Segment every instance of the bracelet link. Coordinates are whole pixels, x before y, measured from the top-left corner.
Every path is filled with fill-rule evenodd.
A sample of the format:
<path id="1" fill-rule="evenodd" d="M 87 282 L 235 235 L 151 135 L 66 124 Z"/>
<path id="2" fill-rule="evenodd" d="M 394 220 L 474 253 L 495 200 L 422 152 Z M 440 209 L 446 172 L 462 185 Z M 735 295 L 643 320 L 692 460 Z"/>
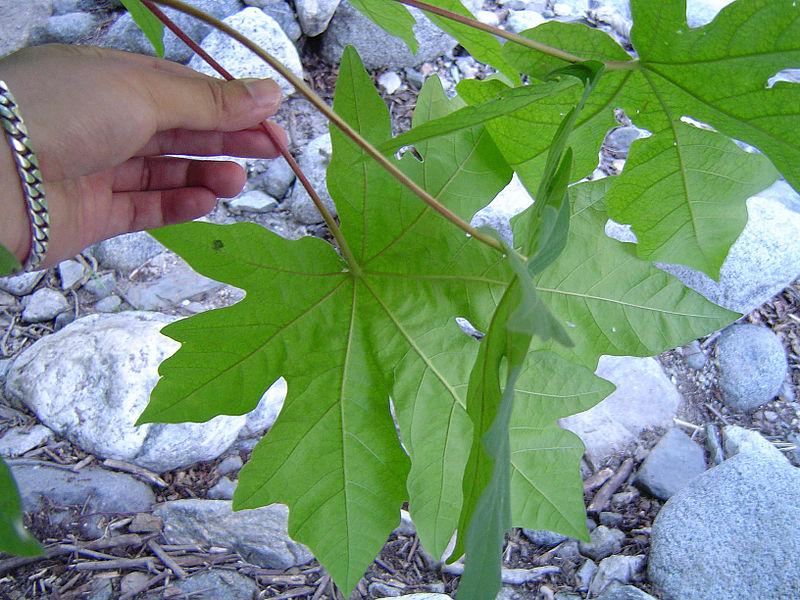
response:
<path id="1" fill-rule="evenodd" d="M 50 222 L 47 202 L 41 173 L 36 155 L 31 145 L 27 130 L 14 97 L 5 82 L 0 79 L 0 122 L 8 140 L 17 168 L 30 222 L 31 244 L 29 255 L 24 265 L 25 270 L 29 271 L 38 269 L 44 261 L 50 238 Z"/>

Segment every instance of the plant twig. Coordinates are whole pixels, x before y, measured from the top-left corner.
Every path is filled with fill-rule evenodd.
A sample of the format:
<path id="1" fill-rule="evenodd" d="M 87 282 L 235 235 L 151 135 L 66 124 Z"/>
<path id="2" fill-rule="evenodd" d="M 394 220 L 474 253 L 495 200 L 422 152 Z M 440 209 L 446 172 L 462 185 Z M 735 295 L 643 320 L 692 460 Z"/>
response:
<path id="1" fill-rule="evenodd" d="M 431 208 L 464 231 L 481 242 L 503 253 L 503 245 L 493 237 L 478 230 L 442 204 L 411 179 L 364 138 L 318 96 L 304 82 L 272 56 L 251 40 L 220 20 L 180 0 L 144 0 L 148 8 L 153 4 L 167 6 L 202 21 L 239 42 L 257 55 L 294 86 L 297 91 L 302 95 L 344 134 L 360 147 L 398 181 L 426 203 Z"/>
<path id="2" fill-rule="evenodd" d="M 468 26 L 477 29 L 482 30 L 515 43 L 571 63 L 585 62 L 587 59 L 570 53 L 554 47 L 479 21 L 473 18 L 467 17 L 419 0 L 393 0 L 399 3 L 419 9 Z M 636 68 L 638 60 L 633 59 L 626 61 L 602 61 L 607 70 L 628 70 Z"/>
<path id="3" fill-rule="evenodd" d="M 264 121 L 260 126 L 289 165 L 311 198 L 337 243 L 348 264 L 352 269 L 357 271 L 359 267 L 336 221 L 291 153 L 284 143 L 275 134 Z M 168 28 L 192 50 L 225 79 L 229 81 L 235 79 L 231 73 L 212 57 L 193 40 L 157 6 L 149 0 L 143 0 L 146 7 Z"/>

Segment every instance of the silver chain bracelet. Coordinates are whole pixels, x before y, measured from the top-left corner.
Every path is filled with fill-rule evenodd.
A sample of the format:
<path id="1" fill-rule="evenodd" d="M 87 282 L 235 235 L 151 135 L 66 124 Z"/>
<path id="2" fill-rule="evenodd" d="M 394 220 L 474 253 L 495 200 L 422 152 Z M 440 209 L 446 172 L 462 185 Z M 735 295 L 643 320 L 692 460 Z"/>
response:
<path id="1" fill-rule="evenodd" d="M 20 113 L 15 99 L 5 82 L 0 79 L 0 122 L 8 140 L 16 163 L 30 222 L 31 240 L 31 248 L 24 266 L 25 270 L 30 271 L 38 269 L 44 261 L 50 237 L 50 224 L 48 208 L 41 173 L 36 155 L 32 148 L 26 127 Z"/>

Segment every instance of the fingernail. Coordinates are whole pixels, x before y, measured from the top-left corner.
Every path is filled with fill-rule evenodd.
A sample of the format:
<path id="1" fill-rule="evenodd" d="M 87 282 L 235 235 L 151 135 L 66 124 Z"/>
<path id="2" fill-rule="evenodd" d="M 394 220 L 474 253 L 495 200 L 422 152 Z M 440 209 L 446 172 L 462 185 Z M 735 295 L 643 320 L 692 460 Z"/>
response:
<path id="1" fill-rule="evenodd" d="M 258 106 L 267 109 L 277 109 L 281 101 L 282 92 L 280 87 L 273 79 L 253 79 L 243 79 L 246 88 Z"/>

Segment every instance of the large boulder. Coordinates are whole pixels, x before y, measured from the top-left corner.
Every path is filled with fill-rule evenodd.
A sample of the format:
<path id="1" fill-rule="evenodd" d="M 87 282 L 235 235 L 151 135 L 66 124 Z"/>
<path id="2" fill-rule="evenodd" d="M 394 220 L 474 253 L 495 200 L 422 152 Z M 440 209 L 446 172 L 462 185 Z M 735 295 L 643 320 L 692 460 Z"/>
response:
<path id="1" fill-rule="evenodd" d="M 153 47 L 127 11 L 110 27 L 100 42 L 103 46 L 116 48 L 137 53 L 154 55 Z M 199 43 L 212 31 L 211 27 L 203 22 L 165 6 L 164 11 L 190 38 Z M 234 14 L 242 9 L 242 4 L 240 0 L 187 0 L 187 3 L 219 19 L 223 19 Z M 164 37 L 165 57 L 170 60 L 183 63 L 190 59 L 193 54 L 190 48 L 183 42 L 167 30 Z"/>
<path id="2" fill-rule="evenodd" d="M 164 538 L 171 544 L 195 544 L 228 548 L 238 552 L 247 562 L 267 568 L 286 569 L 306 563 L 314 557 L 306 547 L 290 539 L 287 532 L 288 510 L 284 505 L 278 504 L 251 510 L 233 511 L 230 501 L 189 499 L 166 502 L 155 506 L 154 514 L 164 520 Z"/>
<path id="3" fill-rule="evenodd" d="M 586 457 L 594 466 L 598 466 L 609 456 L 625 450 L 638 439 L 644 430 L 671 426 L 682 398 L 675 386 L 664 373 L 657 361 L 651 358 L 622 357 L 602 356 L 596 371 L 597 375 L 614 383 L 617 388 L 611 395 L 589 410 L 560 420 L 561 425 L 577 434 L 586 445 Z"/>
<path id="4" fill-rule="evenodd" d="M 236 438 L 246 421 L 246 416 L 222 416 L 205 423 L 157 424 L 133 425 L 148 403 L 150 393 L 158 380 L 158 364 L 177 350 L 179 344 L 158 333 L 172 318 L 154 313 L 128 312 L 115 315 L 91 315 L 74 322 L 55 334 L 40 339 L 13 362 L 6 379 L 6 393 L 13 399 L 23 402 L 51 429 L 91 453 L 101 457 L 124 460 L 160 472 L 215 458 L 222 454 Z"/>
<path id="5" fill-rule="evenodd" d="M 690 287 L 717 304 L 734 311 L 746 314 L 765 303 L 795 280 L 800 272 L 800 214 L 786 207 L 794 193 L 789 186 L 773 187 L 747 200 L 748 222 L 740 236 L 731 248 L 721 269 L 719 282 L 714 281 L 706 275 L 687 267 L 676 265 L 658 265 L 663 269 L 674 275 Z"/>
<path id="6" fill-rule="evenodd" d="M 703 474 L 672 497 L 663 507 L 653 524 L 649 565 L 649 579 L 661 589 L 668 600 L 750 600 L 756 598 L 787 600 L 797 598 L 800 587 L 800 530 L 795 525 L 800 522 L 800 470 L 755 452 L 742 452 Z"/>
<path id="7" fill-rule="evenodd" d="M 438 28 L 418 9 L 409 9 L 416 20 L 414 29 L 419 45 L 417 52 L 413 54 L 401 39 L 389 34 L 364 16 L 345 0 L 341 0 L 323 38 L 322 55 L 329 64 L 338 64 L 345 47 L 351 45 L 355 47 L 367 69 L 414 67 L 443 55 L 451 53 L 457 42 Z"/>
<path id="8" fill-rule="evenodd" d="M 276 21 L 260 9 L 253 7 L 249 7 L 225 19 L 224 22 L 256 43 L 299 78 L 303 77 L 302 67 L 296 47 Z M 236 78 L 271 78 L 278 82 L 283 92 L 287 95 L 294 93 L 294 87 L 248 48 L 219 31 L 215 30 L 204 39 L 201 45 L 202 49 L 212 56 Z M 196 54 L 189 63 L 190 67 L 199 72 L 214 76 L 220 76 Z"/>
<path id="9" fill-rule="evenodd" d="M 51 14 L 52 10 L 51 0 L 26 0 L 22 2 L 16 2 L 4 1 L 0 2 L 0 42 L 0 57 L 11 53 L 24 47 L 28 44 L 31 32 L 38 27 L 44 25 Z"/>

